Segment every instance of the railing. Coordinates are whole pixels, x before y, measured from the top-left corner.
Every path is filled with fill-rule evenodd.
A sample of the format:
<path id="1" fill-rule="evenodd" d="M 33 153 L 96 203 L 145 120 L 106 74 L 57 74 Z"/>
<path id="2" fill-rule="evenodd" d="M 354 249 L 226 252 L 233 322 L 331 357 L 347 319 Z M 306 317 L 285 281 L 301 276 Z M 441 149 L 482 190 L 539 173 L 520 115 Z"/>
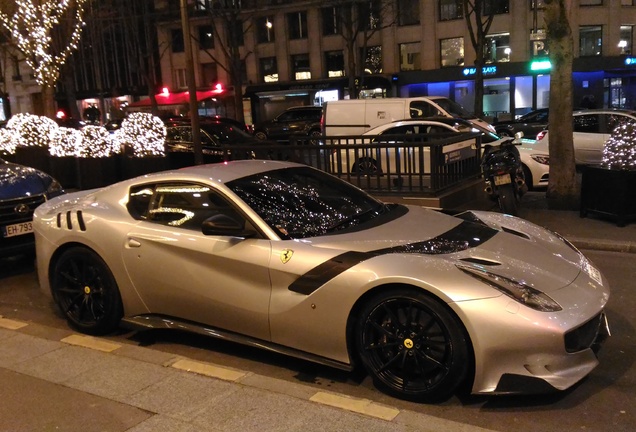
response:
<path id="1" fill-rule="evenodd" d="M 466 181 L 478 178 L 481 174 L 480 159 L 481 138 L 479 134 L 454 134 L 402 135 L 386 135 L 379 137 L 345 136 L 331 137 L 322 137 L 318 139 L 296 138 L 291 139 L 290 144 L 264 144 L 257 146 L 232 146 L 228 149 L 234 156 L 247 155 L 262 159 L 288 160 L 306 164 L 341 178 L 369 192 L 377 194 L 409 196 L 434 196 L 445 190 L 459 185 Z"/>

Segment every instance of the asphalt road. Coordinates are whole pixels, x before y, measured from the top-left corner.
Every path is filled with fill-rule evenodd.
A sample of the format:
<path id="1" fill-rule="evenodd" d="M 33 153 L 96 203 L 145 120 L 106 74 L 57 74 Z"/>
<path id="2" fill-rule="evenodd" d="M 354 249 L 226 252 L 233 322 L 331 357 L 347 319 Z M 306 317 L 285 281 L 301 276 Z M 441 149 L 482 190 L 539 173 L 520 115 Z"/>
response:
<path id="1" fill-rule="evenodd" d="M 636 396 L 636 368 L 634 364 L 636 332 L 636 255 L 610 252 L 585 251 L 610 281 L 613 294 L 607 309 L 613 336 L 605 343 L 600 355 L 601 364 L 591 375 L 574 388 L 557 394 L 531 397 L 491 397 L 457 396 L 437 405 L 417 404 L 394 399 L 375 390 L 369 378 L 360 373 L 346 373 L 294 359 L 208 338 L 171 331 L 122 332 L 109 338 L 121 343 L 147 346 L 157 350 L 284 380 L 303 383 L 321 389 L 370 400 L 400 409 L 409 410 L 445 419 L 499 431 L 535 432 L 540 431 L 606 431 L 619 432 L 636 430 L 636 416 L 632 407 Z M 54 328 L 67 329 L 66 323 L 55 311 L 50 299 L 40 292 L 32 263 L 25 259 L 2 259 L 0 263 L 0 315 L 13 319 L 32 322 Z"/>

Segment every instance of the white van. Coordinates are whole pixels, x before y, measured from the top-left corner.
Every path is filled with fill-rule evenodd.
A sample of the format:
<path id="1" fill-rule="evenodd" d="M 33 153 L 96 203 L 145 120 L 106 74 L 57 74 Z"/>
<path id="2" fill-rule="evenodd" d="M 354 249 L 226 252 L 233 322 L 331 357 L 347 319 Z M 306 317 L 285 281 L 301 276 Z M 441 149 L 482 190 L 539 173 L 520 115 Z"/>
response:
<path id="1" fill-rule="evenodd" d="M 393 121 L 411 119 L 421 119 L 433 117 L 446 117 L 461 118 L 472 122 L 478 130 L 496 132 L 491 125 L 469 113 L 460 105 L 445 97 L 437 96 L 428 97 L 396 98 L 341 100 L 326 102 L 323 107 L 322 130 L 325 136 L 359 135 L 374 127 Z"/>

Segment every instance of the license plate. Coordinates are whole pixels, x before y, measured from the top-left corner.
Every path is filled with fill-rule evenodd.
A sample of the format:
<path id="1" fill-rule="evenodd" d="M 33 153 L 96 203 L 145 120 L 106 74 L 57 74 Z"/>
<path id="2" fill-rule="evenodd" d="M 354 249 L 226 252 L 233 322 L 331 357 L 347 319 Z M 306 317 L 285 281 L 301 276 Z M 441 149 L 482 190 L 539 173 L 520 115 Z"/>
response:
<path id="1" fill-rule="evenodd" d="M 504 174 L 506 175 L 498 175 L 494 176 L 494 181 L 495 185 L 499 186 L 500 185 L 510 184 L 511 182 L 511 178 L 509 174 Z"/>
<path id="2" fill-rule="evenodd" d="M 17 236 L 27 234 L 33 232 L 33 227 L 32 222 L 28 221 L 30 222 L 26 222 L 10 225 L 3 227 L 3 235 L 5 238 Z"/>

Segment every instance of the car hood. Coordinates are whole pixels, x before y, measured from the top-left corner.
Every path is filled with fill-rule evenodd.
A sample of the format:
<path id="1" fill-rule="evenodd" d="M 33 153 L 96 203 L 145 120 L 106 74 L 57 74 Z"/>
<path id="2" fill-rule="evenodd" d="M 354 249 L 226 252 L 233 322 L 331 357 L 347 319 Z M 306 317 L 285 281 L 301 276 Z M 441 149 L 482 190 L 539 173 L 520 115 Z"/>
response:
<path id="1" fill-rule="evenodd" d="M 0 164 L 0 200 L 8 200 L 33 195 L 39 195 L 45 193 L 52 180 L 49 176 L 44 173 L 33 168 L 23 166 L 11 163 Z"/>
<path id="2" fill-rule="evenodd" d="M 428 260 L 444 260 L 478 269 L 486 269 L 514 280 L 519 280 L 542 291 L 547 292 L 567 286 L 580 274 L 584 258 L 573 246 L 556 234 L 522 219 L 498 213 L 473 211 L 454 216 L 423 208 L 409 206 L 405 215 L 383 225 L 360 231 L 311 239 L 314 246 L 337 249 L 349 252 L 363 252 L 371 258 L 388 254 L 417 254 Z"/>

